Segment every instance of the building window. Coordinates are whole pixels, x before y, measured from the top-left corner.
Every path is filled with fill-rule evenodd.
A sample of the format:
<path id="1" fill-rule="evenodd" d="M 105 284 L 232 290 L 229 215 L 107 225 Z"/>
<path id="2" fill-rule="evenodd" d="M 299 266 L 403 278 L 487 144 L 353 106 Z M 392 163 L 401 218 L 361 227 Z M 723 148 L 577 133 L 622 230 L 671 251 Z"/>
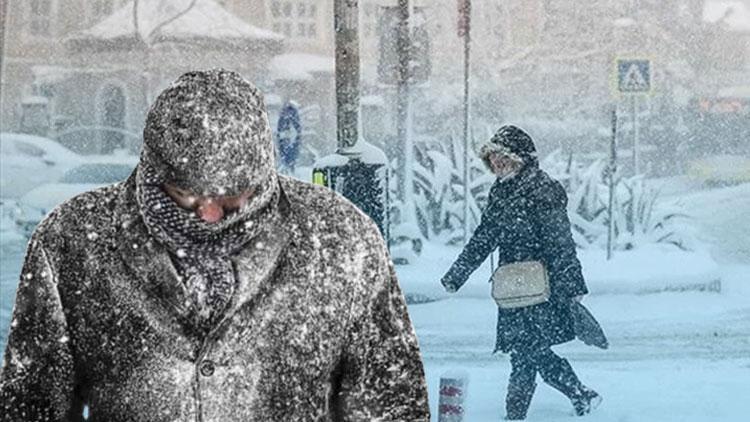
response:
<path id="1" fill-rule="evenodd" d="M 317 30 L 316 26 L 317 18 L 317 6 L 313 0 L 270 0 L 268 4 L 272 21 L 271 26 L 274 31 L 285 35 L 286 37 L 296 39 L 308 39 L 317 37 Z"/>
<path id="2" fill-rule="evenodd" d="M 90 24 L 95 24 L 112 14 L 115 5 L 113 0 L 91 0 L 90 19 Z"/>
<path id="3" fill-rule="evenodd" d="M 30 11 L 29 22 L 29 31 L 31 35 L 38 36 L 50 36 L 51 29 L 50 31 L 52 15 L 52 10 L 51 0 L 29 0 Z"/>
<path id="4" fill-rule="evenodd" d="M 363 5 L 361 17 L 362 31 L 364 37 L 369 37 L 377 35 L 375 29 L 377 28 L 379 17 L 379 13 L 380 7 L 376 4 L 368 3 Z"/>
<path id="5" fill-rule="evenodd" d="M 280 16 L 280 1 L 271 1 L 270 7 L 271 15 L 274 19 L 279 18 Z"/>

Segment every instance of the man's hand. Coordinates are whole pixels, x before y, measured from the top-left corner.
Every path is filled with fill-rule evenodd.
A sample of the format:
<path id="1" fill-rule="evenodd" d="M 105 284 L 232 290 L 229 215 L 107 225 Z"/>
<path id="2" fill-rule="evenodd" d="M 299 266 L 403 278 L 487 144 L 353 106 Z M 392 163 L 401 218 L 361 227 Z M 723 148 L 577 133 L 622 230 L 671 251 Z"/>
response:
<path id="1" fill-rule="evenodd" d="M 447 292 L 450 293 L 454 293 L 458 291 L 458 287 L 455 283 L 450 280 L 446 278 L 442 278 L 444 279 L 441 279 L 441 283 L 444 287 Z"/>

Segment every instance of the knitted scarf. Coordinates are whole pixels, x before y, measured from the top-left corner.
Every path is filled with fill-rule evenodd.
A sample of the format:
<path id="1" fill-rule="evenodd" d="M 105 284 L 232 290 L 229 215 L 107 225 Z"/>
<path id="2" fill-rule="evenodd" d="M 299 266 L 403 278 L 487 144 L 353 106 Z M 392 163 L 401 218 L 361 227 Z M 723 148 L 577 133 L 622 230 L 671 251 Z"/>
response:
<path id="1" fill-rule="evenodd" d="M 235 291 L 236 280 L 230 257 L 260 233 L 263 229 L 280 223 L 280 214 L 278 209 L 279 189 L 277 183 L 262 193 L 265 198 L 252 198 L 244 208 L 226 215 L 222 221 L 213 224 L 203 221 L 193 211 L 180 208 L 162 189 L 163 182 L 153 168 L 141 162 L 138 173 L 137 193 L 143 219 L 151 235 L 168 249 L 173 262 L 189 294 L 190 300 L 187 318 L 196 329 L 205 334 L 220 320 Z M 255 203 L 265 204 L 259 209 L 252 209 Z"/>

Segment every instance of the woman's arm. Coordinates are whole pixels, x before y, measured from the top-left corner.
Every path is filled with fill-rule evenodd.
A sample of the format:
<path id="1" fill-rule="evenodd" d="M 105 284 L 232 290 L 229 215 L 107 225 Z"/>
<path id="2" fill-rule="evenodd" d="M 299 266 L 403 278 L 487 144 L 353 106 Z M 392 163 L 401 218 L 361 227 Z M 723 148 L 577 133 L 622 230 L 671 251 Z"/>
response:
<path id="1" fill-rule="evenodd" d="M 495 201 L 490 197 L 487 206 L 482 215 L 480 223 L 473 233 L 471 238 L 451 267 L 441 280 L 441 283 L 448 289 L 456 291 L 464 284 L 469 277 L 498 245 L 499 233 L 501 229 L 497 224 L 496 209 Z"/>

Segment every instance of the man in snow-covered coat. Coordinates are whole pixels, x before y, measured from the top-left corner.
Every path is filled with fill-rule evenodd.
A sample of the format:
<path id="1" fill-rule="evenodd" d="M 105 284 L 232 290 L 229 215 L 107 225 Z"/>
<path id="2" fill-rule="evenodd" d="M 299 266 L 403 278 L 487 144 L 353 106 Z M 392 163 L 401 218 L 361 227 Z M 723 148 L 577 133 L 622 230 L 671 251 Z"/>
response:
<path id="1" fill-rule="evenodd" d="M 480 156 L 497 178 L 490 191 L 487 204 L 480 221 L 470 240 L 441 281 L 449 292 L 456 292 L 494 249 L 499 251 L 498 266 L 525 261 L 542 261 L 549 274 L 551 297 L 547 302 L 527 307 L 510 309 L 498 308 L 496 351 L 510 352 L 512 368 L 506 401 L 507 419 L 524 419 L 536 386 L 535 381 L 537 371 L 544 381 L 562 392 L 571 399 L 578 415 L 588 413 L 592 404 L 599 401 L 598 395 L 581 384 L 567 360 L 556 355 L 549 347 L 573 340 L 575 336 L 570 303 L 588 293 L 577 257 L 566 209 L 567 197 L 563 187 L 539 168 L 535 146 L 530 136 L 518 127 L 508 125 L 501 128 L 479 151 Z"/>
<path id="2" fill-rule="evenodd" d="M 328 190 L 276 174 L 274 147 L 260 91 L 233 72 L 214 70 L 186 73 L 160 95 L 147 116 L 141 162 L 127 181 L 75 197 L 54 210 L 40 225 L 30 241 L 20 281 L 0 381 L 0 421 L 81 421 L 84 405 L 93 421 L 425 421 L 429 419 L 425 381 L 417 341 L 383 240 L 375 224 L 348 201 Z"/>

